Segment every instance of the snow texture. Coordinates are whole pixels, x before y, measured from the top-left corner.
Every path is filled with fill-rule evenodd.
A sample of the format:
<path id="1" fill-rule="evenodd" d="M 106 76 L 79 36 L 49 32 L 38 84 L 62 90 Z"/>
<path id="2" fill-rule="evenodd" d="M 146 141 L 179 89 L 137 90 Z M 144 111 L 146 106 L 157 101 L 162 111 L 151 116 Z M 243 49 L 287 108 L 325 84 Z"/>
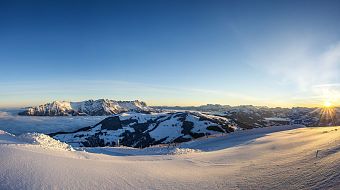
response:
<path id="1" fill-rule="evenodd" d="M 152 155 L 133 154 L 138 150 L 133 148 L 120 148 L 129 154 L 110 156 L 103 154 L 88 153 L 83 151 L 57 151 L 53 149 L 47 149 L 35 144 L 22 144 L 12 136 L 4 132 L 0 132 L 0 189 L 112 189 L 247 189 L 340 189 L 340 127 L 299 128 L 301 126 L 282 126 L 240 131 L 219 137 L 209 138 L 204 138 L 182 144 L 176 152 L 186 152 L 186 154 L 174 154 Z M 190 149 L 197 150 L 192 153 Z"/>

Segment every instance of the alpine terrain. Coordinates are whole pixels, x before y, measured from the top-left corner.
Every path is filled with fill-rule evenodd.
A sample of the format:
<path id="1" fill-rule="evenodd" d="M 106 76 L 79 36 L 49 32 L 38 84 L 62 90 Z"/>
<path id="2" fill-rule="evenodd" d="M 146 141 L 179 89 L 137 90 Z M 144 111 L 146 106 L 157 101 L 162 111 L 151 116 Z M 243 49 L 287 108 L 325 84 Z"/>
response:
<path id="1" fill-rule="evenodd" d="M 129 111 L 142 112 L 148 112 L 152 109 L 147 106 L 145 102 L 139 101 L 138 100 L 132 101 L 119 101 L 104 99 L 100 99 L 96 100 L 90 100 L 78 102 L 58 101 L 54 101 L 50 103 L 45 104 L 34 107 L 30 107 L 19 113 L 19 115 L 34 116 L 53 116 L 86 115 L 95 116 L 108 115 L 120 113 Z"/>

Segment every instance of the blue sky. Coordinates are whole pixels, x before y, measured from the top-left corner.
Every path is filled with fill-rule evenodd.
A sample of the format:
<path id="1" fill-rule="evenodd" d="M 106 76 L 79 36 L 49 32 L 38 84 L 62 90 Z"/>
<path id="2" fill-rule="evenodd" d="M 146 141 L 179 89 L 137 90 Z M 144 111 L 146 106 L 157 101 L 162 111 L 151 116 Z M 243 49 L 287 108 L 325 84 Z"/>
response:
<path id="1" fill-rule="evenodd" d="M 210 103 L 216 103 L 234 105 L 247 104 L 290 107 L 319 105 L 326 100 L 336 104 L 340 99 L 340 80 L 338 76 L 340 69 L 340 1 L 192 1 L 161 0 L 155 1 L 37 1 L 5 1 L 0 1 L 0 107 L 8 107 L 33 105 L 55 100 L 68 100 L 75 101 L 87 99 L 105 98 L 121 100 L 141 99 L 152 105 L 196 105 Z"/>

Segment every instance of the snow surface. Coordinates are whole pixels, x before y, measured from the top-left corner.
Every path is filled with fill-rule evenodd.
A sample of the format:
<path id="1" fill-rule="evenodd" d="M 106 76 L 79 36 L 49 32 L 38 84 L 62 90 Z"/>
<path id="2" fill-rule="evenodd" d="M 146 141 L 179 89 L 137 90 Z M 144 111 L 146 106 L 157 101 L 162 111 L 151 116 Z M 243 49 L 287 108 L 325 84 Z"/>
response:
<path id="1" fill-rule="evenodd" d="M 108 148 L 107 151 L 115 152 L 119 151 L 129 153 L 113 156 L 90 153 L 82 151 L 60 151 L 25 142 L 21 142 L 19 138 L 2 131 L 0 133 L 0 189 L 151 189 L 339 189 L 340 185 L 340 127 L 299 128 L 301 126 L 281 126 L 241 131 L 213 138 L 203 138 L 174 147 L 153 147 L 153 151 L 170 149 L 166 154 L 142 154 L 148 151 L 152 152 L 151 148 L 147 149 L 121 148 Z M 91 149 L 83 149 L 87 151 Z"/>
<path id="2" fill-rule="evenodd" d="M 0 131 L 0 145 L 3 144 L 24 144 L 37 145 L 46 149 L 60 150 L 65 151 L 74 151 L 74 149 L 69 145 L 52 138 L 50 136 L 43 134 L 35 133 L 31 133 L 23 134 L 19 136 L 14 135 L 1 130 Z"/>
<path id="3" fill-rule="evenodd" d="M 18 136 L 18 140 L 19 139 L 28 143 L 43 146 L 41 147 L 48 148 L 57 150 L 61 150 L 74 151 L 74 150 L 71 146 L 67 144 L 54 139 L 49 136 L 44 134 L 34 133 L 28 133 L 26 134 L 25 134 Z"/>

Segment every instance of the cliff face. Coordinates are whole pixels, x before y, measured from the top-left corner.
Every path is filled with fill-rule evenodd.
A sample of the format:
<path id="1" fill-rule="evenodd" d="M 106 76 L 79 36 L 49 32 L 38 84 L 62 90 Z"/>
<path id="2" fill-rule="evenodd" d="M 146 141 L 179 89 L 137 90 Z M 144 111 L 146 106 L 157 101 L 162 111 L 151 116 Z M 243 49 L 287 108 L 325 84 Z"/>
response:
<path id="1" fill-rule="evenodd" d="M 25 111 L 19 113 L 19 115 L 34 116 L 52 116 L 87 115 L 96 116 L 116 114 L 124 112 L 132 111 L 137 112 L 148 112 L 153 110 L 147 106 L 146 103 L 137 100 L 133 101 L 119 101 L 103 99 L 97 100 L 90 100 L 79 102 L 56 101 L 42 105 L 27 108 Z"/>

